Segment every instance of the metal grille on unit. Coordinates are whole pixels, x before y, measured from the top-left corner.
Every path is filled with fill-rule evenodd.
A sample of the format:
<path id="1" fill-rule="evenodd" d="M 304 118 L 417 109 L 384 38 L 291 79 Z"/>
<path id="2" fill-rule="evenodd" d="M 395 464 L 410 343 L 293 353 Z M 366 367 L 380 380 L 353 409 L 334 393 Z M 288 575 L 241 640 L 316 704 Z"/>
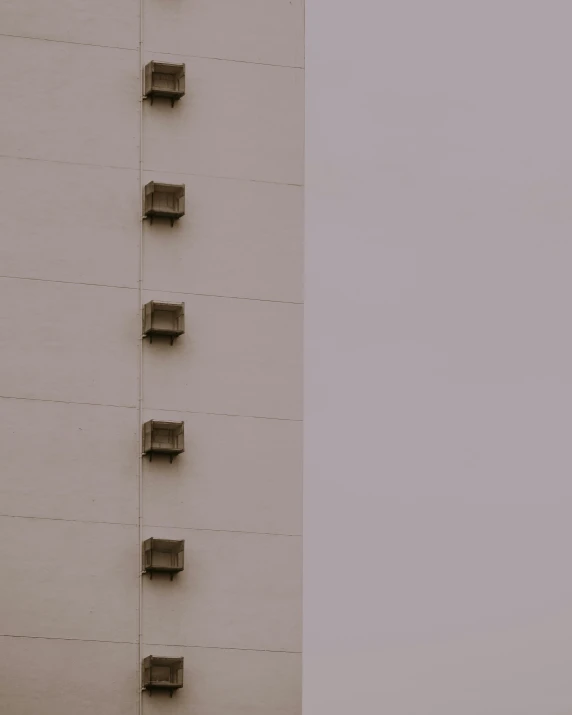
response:
<path id="1" fill-rule="evenodd" d="M 185 303 L 172 303 L 156 301 L 150 301 L 143 306 L 143 320 L 142 331 L 144 337 L 149 337 L 151 343 L 153 340 L 153 336 L 164 336 L 170 338 L 171 346 L 176 338 L 185 333 Z"/>
<path id="2" fill-rule="evenodd" d="M 169 691 L 171 698 L 174 691 L 183 687 L 184 657 L 160 657 L 151 655 L 144 659 L 142 665 L 142 687 L 147 690 L 152 694 L 153 690 L 158 690 Z"/>
<path id="3" fill-rule="evenodd" d="M 144 200 L 144 216 L 148 218 L 152 224 L 154 218 L 166 218 L 170 220 L 171 225 L 185 214 L 185 184 L 169 184 L 153 182 L 149 182 L 145 187 Z"/>
<path id="4" fill-rule="evenodd" d="M 150 98 L 152 104 L 155 97 L 168 98 L 171 102 L 171 106 L 185 94 L 185 65 L 152 61 L 145 66 L 145 97 Z"/>
<path id="5" fill-rule="evenodd" d="M 184 451 L 184 422 L 173 422 L 150 420 L 143 424 L 143 455 L 149 455 L 149 460 L 151 461 L 153 454 L 164 454 L 169 455 L 171 463 L 173 458 Z"/>
<path id="6" fill-rule="evenodd" d="M 169 573 L 172 581 L 174 574 L 184 570 L 184 540 L 171 540 L 165 539 L 149 538 L 143 542 L 142 549 L 142 568 L 145 573 L 149 573 L 152 579 L 153 573 Z"/>

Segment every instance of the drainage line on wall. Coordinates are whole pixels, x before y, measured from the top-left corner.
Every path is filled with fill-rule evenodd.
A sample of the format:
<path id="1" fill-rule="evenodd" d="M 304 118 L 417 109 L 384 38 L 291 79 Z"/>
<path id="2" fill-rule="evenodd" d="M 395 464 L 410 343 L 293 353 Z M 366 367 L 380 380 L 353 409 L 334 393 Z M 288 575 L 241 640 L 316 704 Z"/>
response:
<path id="1" fill-rule="evenodd" d="M 144 0 L 140 0 L 139 60 L 139 200 L 140 220 L 138 293 L 140 317 L 139 328 L 139 385 L 138 408 L 138 497 L 139 501 L 138 518 L 138 554 L 141 553 L 143 538 L 143 446 L 142 435 L 143 413 L 143 338 L 142 329 L 144 257 L 144 226 L 142 216 L 142 208 L 144 185 L 144 178 L 143 174 L 144 164 L 143 110 L 144 92 L 144 53 L 143 49 L 144 35 Z M 138 715 L 143 715 L 142 664 L 143 657 L 142 650 L 143 626 L 143 574 L 141 560 L 139 556 L 138 609 L 138 645 L 137 652 L 138 662 L 137 666 L 138 680 Z"/>

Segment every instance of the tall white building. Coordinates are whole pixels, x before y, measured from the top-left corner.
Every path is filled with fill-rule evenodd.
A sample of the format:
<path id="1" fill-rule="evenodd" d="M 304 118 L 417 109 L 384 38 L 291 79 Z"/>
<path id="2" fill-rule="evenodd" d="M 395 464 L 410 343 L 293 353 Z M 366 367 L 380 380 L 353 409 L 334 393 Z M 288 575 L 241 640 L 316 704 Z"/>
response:
<path id="1" fill-rule="evenodd" d="M 0 712 L 14 715 L 299 715 L 301 707 L 301 396 L 304 55 L 304 0 L 9 0 L 0 7 L 0 38 L 2 115 L 0 121 L 0 455 Z M 142 99 L 144 68 L 150 62 L 184 65 L 185 95 L 172 104 L 168 98 Z M 172 340 L 164 336 L 142 337 L 142 307 L 150 302 L 184 304 L 185 333 Z M 141 661 L 150 656 L 184 659 L 183 687 L 172 694 L 142 689 Z M 143 457 L 142 425 L 151 420 L 184 424 L 184 451 L 171 459 L 161 454 Z M 142 573 L 142 543 L 150 538 L 184 542 L 184 569 L 176 574 Z M 157 184 L 185 185 L 185 213 L 178 220 L 142 218 L 144 189 L 154 181 L 156 207 L 166 200 Z M 156 86 L 168 87 L 170 79 L 156 64 Z M 160 666 L 152 677 L 162 682 L 167 676 Z"/>

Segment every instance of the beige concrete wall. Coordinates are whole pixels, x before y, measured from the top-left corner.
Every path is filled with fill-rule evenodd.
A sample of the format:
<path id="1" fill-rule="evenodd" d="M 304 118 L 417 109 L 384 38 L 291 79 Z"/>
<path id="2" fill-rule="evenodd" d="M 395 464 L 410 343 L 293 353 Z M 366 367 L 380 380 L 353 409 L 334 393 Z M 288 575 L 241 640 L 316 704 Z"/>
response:
<path id="1" fill-rule="evenodd" d="M 148 170 L 193 174 L 286 184 L 301 185 L 303 178 L 302 152 L 304 127 L 303 104 L 303 73 L 298 69 L 197 58 L 188 58 L 183 55 L 158 55 L 162 61 L 187 63 L 186 80 L 190 88 L 189 96 L 177 106 L 177 111 L 173 112 L 168 102 L 145 105 L 145 163 Z M 148 53 L 145 60 L 157 59 L 155 54 Z"/>
<path id="2" fill-rule="evenodd" d="M 144 410 L 144 420 L 154 416 L 162 419 L 185 422 L 187 451 L 173 462 L 166 473 L 163 459 L 145 463 L 143 496 L 146 522 L 153 525 L 169 524 L 173 527 L 253 532 L 259 534 L 270 533 L 287 536 L 301 534 L 302 520 L 300 505 L 302 498 L 301 455 L 302 449 L 302 426 L 300 421 L 155 410 Z"/>
<path id="3" fill-rule="evenodd" d="M 148 51 L 155 53 L 178 53 L 192 56 L 213 57 L 234 61 L 300 68 L 304 66 L 304 0 L 198 0 L 192 3 L 181 1 L 173 3 L 169 12 L 165 12 L 162 4 L 156 0 L 144 0 L 146 21 L 145 44 Z"/>
<path id="4" fill-rule="evenodd" d="M 301 538 L 262 534 L 186 529 L 162 529 L 160 535 L 174 539 L 185 538 L 185 570 L 171 582 L 167 576 L 145 580 L 144 601 L 144 633 L 146 642 L 269 651 L 298 652 L 301 648 L 300 566 Z M 157 533 L 157 527 L 145 527 L 146 537 Z"/>
<path id="5" fill-rule="evenodd" d="M 192 228 L 192 239 L 183 240 L 189 235 L 187 223 L 181 221 L 172 228 L 167 224 L 155 224 L 152 232 L 146 232 L 144 245 L 145 259 L 145 288 L 184 292 L 191 285 L 194 293 L 298 303 L 302 301 L 303 280 L 302 253 L 303 187 L 266 182 L 238 180 L 185 174 L 176 177 L 187 186 L 187 200 Z M 145 172 L 145 180 L 173 181 L 173 175 L 166 172 Z M 163 250 L 168 240 L 169 251 Z"/>
<path id="6" fill-rule="evenodd" d="M 132 693 L 137 687 L 137 648 L 136 644 L 73 640 L 0 637 L 1 702 L 3 710 L 11 715 L 30 715 L 34 713 L 45 715 L 57 715 L 61 713 L 81 713 L 85 715 L 137 715 L 137 703 Z"/>
<path id="7" fill-rule="evenodd" d="M 202 648 L 170 647 L 153 645 L 146 648 L 155 655 L 185 657 L 185 669 L 190 681 L 171 701 L 166 694 L 156 694 L 145 701 L 144 708 L 145 715 L 163 715 L 166 711 L 180 715 L 191 713 L 203 713 L 207 715 L 218 715 L 222 713 L 248 713 L 252 715 L 289 715 L 300 712 L 301 686 L 299 655 L 288 653 L 273 653 L 258 651 L 242 651 L 216 648 L 212 649 Z"/>
<path id="8" fill-rule="evenodd" d="M 217 297 L 144 291 L 144 302 L 156 298 L 164 301 L 185 302 L 187 333 L 178 340 L 174 350 L 167 341 L 144 345 L 145 404 L 148 408 L 264 417 L 272 419 L 301 419 L 302 393 L 299 376 L 302 317 L 302 306 L 276 302 L 221 298 Z"/>
<path id="9" fill-rule="evenodd" d="M 0 76 L 3 105 L 0 138 L 0 447 L 3 460 L 0 481 L 0 710 L 11 715 L 124 715 L 195 712 L 204 715 L 299 715 L 301 704 L 301 391 L 303 164 L 303 1 L 144 0 L 143 60 L 179 60 L 187 65 L 187 95 L 175 106 L 143 103 L 143 136 L 140 130 L 140 0 L 64 0 L 56 5 L 35 0 L 7 0 L 0 9 L 0 52 L 9 71 Z M 140 384 L 140 305 L 150 299 L 185 301 L 188 331 L 171 347 L 158 341 L 143 345 L 143 376 Z M 187 184 L 187 214 L 177 225 L 141 223 L 141 183 L 152 180 Z M 139 427 L 142 419 L 184 419 L 187 450 L 173 462 L 139 460 Z M 184 655 L 186 685 L 172 700 L 139 693 L 139 655 Z M 174 579 L 140 577 L 140 537 L 185 538 L 186 570 Z M 143 252 L 141 295 L 139 281 L 141 247 Z M 138 170 L 142 142 L 143 173 Z"/>
<path id="10" fill-rule="evenodd" d="M 139 451 L 137 410 L 128 408 L 43 400 L 13 399 L 0 399 L 0 451 L 3 461 L 0 495 L 1 513 L 46 518 L 136 524 L 138 517 L 138 482 L 136 465 Z"/>

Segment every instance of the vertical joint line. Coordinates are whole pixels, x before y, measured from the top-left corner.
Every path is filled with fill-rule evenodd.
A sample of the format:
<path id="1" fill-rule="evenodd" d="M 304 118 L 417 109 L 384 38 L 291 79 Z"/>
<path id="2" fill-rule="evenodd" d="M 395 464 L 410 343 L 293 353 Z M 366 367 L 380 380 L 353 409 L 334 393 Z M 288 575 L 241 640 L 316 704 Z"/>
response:
<path id="1" fill-rule="evenodd" d="M 140 329 L 139 348 L 139 385 L 138 408 L 138 438 L 139 442 L 138 459 L 138 546 L 137 553 L 140 560 L 143 537 L 143 461 L 141 456 L 143 449 L 142 433 L 143 411 L 143 342 L 142 332 Z M 144 72 L 143 64 L 144 56 L 143 48 L 144 36 L 144 0 L 140 0 L 139 11 L 139 78 L 140 84 L 139 103 L 139 206 L 142 206 L 144 157 L 143 114 Z M 138 698 L 138 715 L 143 715 L 142 666 L 143 614 L 143 575 L 140 561 L 138 567 L 139 578 L 138 591 L 138 640 L 137 655 L 138 659 L 137 668 L 138 680 L 137 684 Z M 139 267 L 138 290 L 140 324 L 142 326 L 144 258 L 144 222 L 140 219 L 139 248 Z"/>

